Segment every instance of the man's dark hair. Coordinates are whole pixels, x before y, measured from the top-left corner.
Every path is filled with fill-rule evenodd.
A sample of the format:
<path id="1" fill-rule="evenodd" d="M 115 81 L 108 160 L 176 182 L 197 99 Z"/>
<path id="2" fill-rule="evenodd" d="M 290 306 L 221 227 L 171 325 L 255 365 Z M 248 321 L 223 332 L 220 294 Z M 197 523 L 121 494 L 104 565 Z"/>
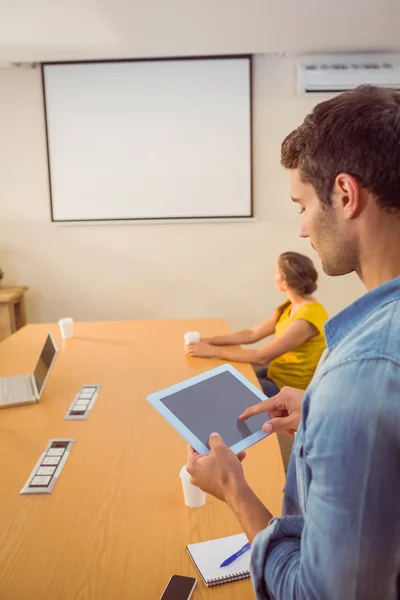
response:
<path id="1" fill-rule="evenodd" d="M 299 127 L 286 137 L 281 146 L 281 164 L 288 169 L 299 169 L 301 180 L 312 184 L 321 202 L 326 205 L 330 204 L 333 187 L 336 176 L 341 173 L 348 173 L 357 179 L 361 186 L 369 190 L 376 198 L 378 205 L 387 210 L 396 212 L 400 210 L 400 92 L 390 89 L 371 86 L 362 86 L 318 104 Z"/>

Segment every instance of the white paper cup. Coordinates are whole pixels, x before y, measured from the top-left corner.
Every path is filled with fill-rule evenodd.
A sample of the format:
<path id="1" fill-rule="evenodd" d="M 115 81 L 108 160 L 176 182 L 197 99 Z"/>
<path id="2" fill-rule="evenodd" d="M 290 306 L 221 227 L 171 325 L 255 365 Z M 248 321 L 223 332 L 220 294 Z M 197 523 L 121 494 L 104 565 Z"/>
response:
<path id="1" fill-rule="evenodd" d="M 185 333 L 184 337 L 184 341 L 185 345 L 187 345 L 191 343 L 199 343 L 201 338 L 200 333 L 192 331 L 189 332 Z"/>
<path id="2" fill-rule="evenodd" d="M 190 481 L 190 476 L 187 471 L 185 466 L 183 466 L 180 472 L 180 476 L 182 484 L 184 499 L 186 506 L 193 508 L 197 508 L 203 506 L 206 501 L 206 493 L 196 486 L 193 485 Z"/>
<path id="3" fill-rule="evenodd" d="M 73 334 L 73 325 L 74 323 L 72 318 L 63 318 L 59 320 L 59 325 L 61 333 L 61 335 L 63 339 L 67 339 L 72 338 Z"/>

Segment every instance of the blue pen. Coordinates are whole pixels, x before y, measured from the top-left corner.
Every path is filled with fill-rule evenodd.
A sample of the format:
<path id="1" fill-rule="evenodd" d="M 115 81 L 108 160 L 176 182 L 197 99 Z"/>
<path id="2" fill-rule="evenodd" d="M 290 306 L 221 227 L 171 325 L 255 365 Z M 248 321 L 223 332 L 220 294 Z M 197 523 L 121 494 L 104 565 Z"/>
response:
<path id="1" fill-rule="evenodd" d="M 234 554 L 229 557 L 225 560 L 224 560 L 220 566 L 221 567 L 223 567 L 229 565 L 244 553 L 250 549 L 251 547 L 250 543 L 246 543 L 243 547 Z"/>

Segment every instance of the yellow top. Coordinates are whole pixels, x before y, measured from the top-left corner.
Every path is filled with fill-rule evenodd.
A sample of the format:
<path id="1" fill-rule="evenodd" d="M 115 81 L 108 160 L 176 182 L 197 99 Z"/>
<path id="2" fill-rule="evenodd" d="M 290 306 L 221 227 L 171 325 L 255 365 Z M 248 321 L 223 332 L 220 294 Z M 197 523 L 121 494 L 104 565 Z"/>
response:
<path id="1" fill-rule="evenodd" d="M 268 371 L 268 377 L 276 383 L 281 388 L 285 385 L 301 389 L 306 389 L 312 378 L 320 358 L 326 346 L 323 327 L 328 318 L 328 315 L 325 309 L 319 302 L 314 301 L 303 304 L 291 317 L 290 313 L 292 308 L 291 302 L 284 303 L 282 313 L 276 325 L 275 330 L 276 337 L 279 337 L 294 320 L 302 319 L 307 321 L 314 325 L 318 331 L 318 335 L 308 340 L 295 349 L 284 354 L 275 359 L 270 363 Z"/>

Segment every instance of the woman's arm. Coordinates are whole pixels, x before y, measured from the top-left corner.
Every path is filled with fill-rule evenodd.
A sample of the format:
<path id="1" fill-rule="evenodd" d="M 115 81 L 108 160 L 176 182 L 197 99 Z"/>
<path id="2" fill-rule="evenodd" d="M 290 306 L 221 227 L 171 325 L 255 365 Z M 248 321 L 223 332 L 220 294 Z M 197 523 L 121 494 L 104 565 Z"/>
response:
<path id="1" fill-rule="evenodd" d="M 188 345 L 186 349 L 187 354 L 193 356 L 212 358 L 216 358 L 230 361 L 251 363 L 261 365 L 265 364 L 286 353 L 297 348 L 308 340 L 318 335 L 318 329 L 306 320 L 297 319 L 291 323 L 280 336 L 262 348 L 258 349 L 228 348 L 213 346 L 203 342 Z"/>
<path id="2" fill-rule="evenodd" d="M 279 317 L 279 311 L 275 310 L 273 314 L 267 319 L 261 323 L 251 328 L 225 335 L 208 338 L 202 338 L 202 342 L 216 346 L 235 345 L 250 344 L 258 341 L 274 333 L 276 324 Z"/>

